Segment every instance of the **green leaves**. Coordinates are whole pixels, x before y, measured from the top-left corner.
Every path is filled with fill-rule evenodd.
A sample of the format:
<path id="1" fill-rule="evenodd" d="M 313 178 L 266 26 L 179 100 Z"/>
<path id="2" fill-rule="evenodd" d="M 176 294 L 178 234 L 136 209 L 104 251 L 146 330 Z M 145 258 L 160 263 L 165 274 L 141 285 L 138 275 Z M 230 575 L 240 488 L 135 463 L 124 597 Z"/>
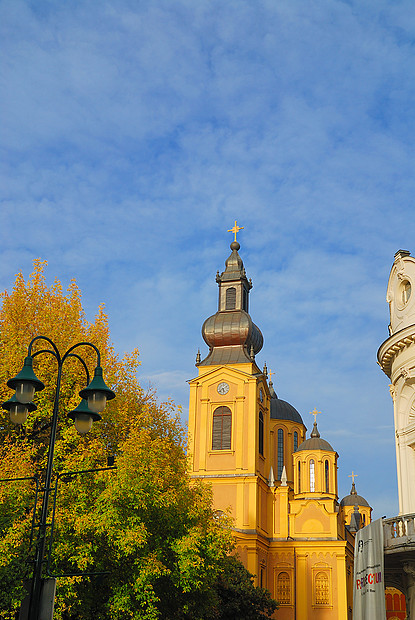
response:
<path id="1" fill-rule="evenodd" d="M 224 593 L 236 592 L 232 605 L 236 605 L 242 592 L 261 610 L 267 608 L 246 572 L 235 581 L 228 556 L 234 550 L 230 520 L 214 520 L 210 488 L 189 478 L 185 450 L 186 434 L 179 420 L 179 412 L 171 401 L 159 404 L 153 394 L 143 394 L 136 376 L 139 367 L 138 350 L 118 358 L 109 339 L 108 321 L 101 305 L 93 324 L 87 321 L 81 306 L 79 289 L 73 281 L 65 296 L 59 281 L 48 289 L 43 272 L 46 264 L 38 259 L 28 283 L 19 273 L 12 294 L 3 293 L 3 305 L 0 314 L 0 392 L 5 400 L 11 396 L 4 382 L 16 373 L 32 337 L 41 334 L 51 337 L 64 352 L 77 341 L 90 340 L 100 349 L 106 381 L 118 395 L 107 407 L 100 422 L 86 436 L 80 436 L 65 414 L 79 403 L 78 390 L 85 385 L 84 371 L 76 359 L 69 359 L 63 368 L 59 428 L 55 451 L 54 472 L 59 475 L 50 569 L 55 575 L 82 572 L 102 574 L 58 578 L 54 620 L 195 619 L 220 619 Z M 29 573 L 29 539 L 34 496 L 33 482 L 26 480 L 0 486 L 0 619 L 12 620 L 23 594 L 22 581 Z M 0 478 L 43 476 L 50 430 L 48 426 L 52 411 L 56 378 L 56 363 L 51 355 L 36 357 L 36 375 L 48 386 L 36 398 L 38 411 L 30 415 L 25 430 L 12 426 L 5 416 L 1 425 Z M 65 473 L 106 467 L 108 455 L 116 457 L 117 470 L 84 472 L 74 475 Z M 90 350 L 80 351 L 92 372 L 96 361 Z M 53 517 L 50 505 L 49 524 Z"/>

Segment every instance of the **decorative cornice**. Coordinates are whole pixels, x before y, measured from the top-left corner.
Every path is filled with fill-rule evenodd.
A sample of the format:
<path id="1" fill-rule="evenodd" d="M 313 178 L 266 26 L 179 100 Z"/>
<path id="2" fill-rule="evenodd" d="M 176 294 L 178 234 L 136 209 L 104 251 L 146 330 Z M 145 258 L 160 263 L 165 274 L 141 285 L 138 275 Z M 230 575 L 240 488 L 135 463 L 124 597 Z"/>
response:
<path id="1" fill-rule="evenodd" d="M 378 362 L 382 369 L 389 378 L 391 377 L 392 369 L 392 364 L 397 354 L 415 341 L 415 325 L 412 324 L 394 334 L 385 341 L 382 344 L 379 348 L 377 355 Z"/>

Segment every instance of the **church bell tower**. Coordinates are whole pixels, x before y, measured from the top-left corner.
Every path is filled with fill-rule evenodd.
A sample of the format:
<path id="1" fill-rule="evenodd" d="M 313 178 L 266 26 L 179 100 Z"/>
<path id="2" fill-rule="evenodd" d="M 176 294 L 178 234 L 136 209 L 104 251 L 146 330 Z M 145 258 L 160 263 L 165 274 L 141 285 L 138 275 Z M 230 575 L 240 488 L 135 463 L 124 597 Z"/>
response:
<path id="1" fill-rule="evenodd" d="M 265 375 L 256 364 L 255 357 L 262 347 L 263 339 L 260 329 L 254 324 L 249 314 L 249 295 L 253 283 L 248 280 L 242 260 L 238 252 L 240 245 L 236 239 L 237 226 L 235 222 L 235 240 L 230 244 L 231 253 L 225 263 L 225 270 L 215 276 L 219 289 L 218 311 L 203 322 L 202 335 L 209 348 L 208 356 L 197 361 L 198 376 L 190 381 L 189 436 L 189 450 L 191 462 L 191 474 L 195 477 L 208 479 L 212 486 L 215 509 L 231 513 L 239 539 L 252 538 L 252 531 L 258 537 L 269 535 L 267 524 L 267 506 L 268 478 L 271 466 L 268 442 L 263 439 L 269 435 L 270 415 L 270 392 Z M 255 545 L 251 550 L 256 560 L 247 568 L 257 575 L 256 551 Z M 252 510 L 252 506 L 259 506 L 258 511 Z"/>

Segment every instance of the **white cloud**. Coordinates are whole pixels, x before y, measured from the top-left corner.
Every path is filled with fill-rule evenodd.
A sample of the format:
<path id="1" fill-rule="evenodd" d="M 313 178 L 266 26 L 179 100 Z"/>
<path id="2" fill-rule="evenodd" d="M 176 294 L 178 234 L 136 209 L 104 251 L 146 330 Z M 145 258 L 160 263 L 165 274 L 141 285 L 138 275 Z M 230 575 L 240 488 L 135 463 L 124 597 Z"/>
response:
<path id="1" fill-rule="evenodd" d="M 303 2 L 196 2 L 184 0 L 133 3 L 123 0 L 98 3 L 33 3 L 23 0 L 5 0 L 0 7 L 4 63 L 2 74 L 3 159 L 8 158 L 2 174 L 0 289 L 10 288 L 16 271 L 30 272 L 33 257 L 49 259 L 49 280 L 59 277 L 66 285 L 74 275 L 80 284 L 88 316 L 92 318 L 100 301 L 105 301 L 116 346 L 122 351 L 138 345 L 142 354 L 141 378 L 157 383 L 161 393 L 186 404 L 187 387 L 183 379 L 192 376 L 202 321 L 216 310 L 217 291 L 213 275 L 223 268 L 231 236 L 226 232 L 236 218 L 245 227 L 240 235 L 242 258 L 253 281 L 251 315 L 264 333 L 265 347 L 257 358 L 277 371 L 276 387 L 306 417 L 315 404 L 328 414 L 320 429 L 332 434 L 342 451 L 340 465 L 365 468 L 370 445 L 351 437 L 362 420 L 367 420 L 363 436 L 380 429 L 373 442 L 387 442 L 392 411 L 385 378 L 375 364 L 376 349 L 387 334 L 386 283 L 394 252 L 400 247 L 414 251 L 413 196 L 414 67 L 412 49 L 414 24 L 410 2 L 363 4 L 328 0 L 306 7 Z M 395 488 L 393 436 L 390 432 L 391 447 L 382 465 L 384 472 L 366 479 L 367 489 L 382 498 L 381 480 Z"/>

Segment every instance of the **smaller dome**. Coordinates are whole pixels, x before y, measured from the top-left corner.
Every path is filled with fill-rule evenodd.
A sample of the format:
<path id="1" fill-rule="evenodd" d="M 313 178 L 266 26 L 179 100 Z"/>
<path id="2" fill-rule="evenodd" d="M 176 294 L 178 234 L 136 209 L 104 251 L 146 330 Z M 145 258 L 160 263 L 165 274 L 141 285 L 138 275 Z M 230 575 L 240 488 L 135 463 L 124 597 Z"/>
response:
<path id="1" fill-rule="evenodd" d="M 332 446 L 325 440 L 320 437 L 320 434 L 317 428 L 317 424 L 315 421 L 314 423 L 310 438 L 306 439 L 297 449 L 297 451 L 308 450 L 321 450 L 334 452 Z"/>
<path id="2" fill-rule="evenodd" d="M 355 505 L 363 507 L 370 507 L 367 501 L 361 496 L 356 493 L 355 483 L 352 483 L 351 493 L 343 498 L 340 503 L 340 507 L 349 506 L 355 506 Z"/>
<path id="3" fill-rule="evenodd" d="M 292 405 L 285 401 L 278 398 L 273 387 L 272 381 L 270 381 L 269 384 L 271 398 L 270 403 L 270 415 L 271 419 L 286 420 L 299 423 L 303 425 L 303 421 L 299 413 Z"/>

